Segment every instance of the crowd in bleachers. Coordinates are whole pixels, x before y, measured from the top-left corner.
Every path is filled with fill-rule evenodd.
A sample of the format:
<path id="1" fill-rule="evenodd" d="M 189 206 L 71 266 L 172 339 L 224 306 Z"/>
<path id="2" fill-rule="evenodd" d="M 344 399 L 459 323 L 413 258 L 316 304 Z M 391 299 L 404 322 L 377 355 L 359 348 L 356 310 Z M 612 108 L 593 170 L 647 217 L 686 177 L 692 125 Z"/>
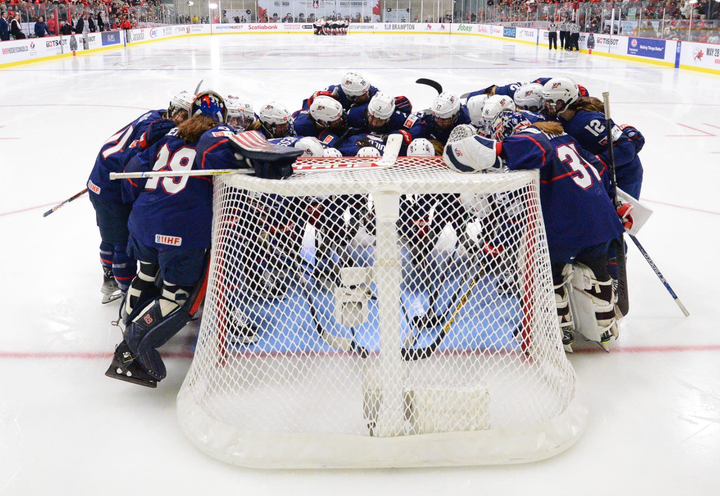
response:
<path id="1" fill-rule="evenodd" d="M 436 19 L 432 16 L 410 12 L 400 22 L 519 23 L 525 21 L 535 21 L 537 27 L 543 27 L 543 23 L 576 19 L 584 31 L 599 33 L 610 33 L 610 11 L 615 9 L 613 34 L 720 43 L 720 4 L 715 0 L 669 0 L 604 3 L 597 1 L 569 3 L 546 0 L 489 0 L 480 10 L 441 16 Z M 0 0 L 0 39 L 5 40 L 33 36 L 42 36 L 138 27 L 143 22 L 187 24 L 191 23 L 296 22 L 311 22 L 315 20 L 314 13 L 279 16 L 260 8 L 259 17 L 253 15 L 229 17 L 223 12 L 222 19 L 193 15 L 171 15 L 167 9 L 163 10 L 161 0 L 33 0 Z M 371 22 L 371 17 L 359 14 L 344 17 L 348 22 Z M 632 27 L 625 21 L 636 21 Z"/>

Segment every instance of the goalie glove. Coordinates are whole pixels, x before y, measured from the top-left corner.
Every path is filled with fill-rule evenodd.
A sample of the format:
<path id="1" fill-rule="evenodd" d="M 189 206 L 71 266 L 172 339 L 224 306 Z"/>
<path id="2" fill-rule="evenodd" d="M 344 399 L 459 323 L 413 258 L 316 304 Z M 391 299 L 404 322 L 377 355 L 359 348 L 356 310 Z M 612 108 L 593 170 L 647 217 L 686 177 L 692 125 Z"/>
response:
<path id="1" fill-rule="evenodd" d="M 464 173 L 475 173 L 489 170 L 494 171 L 502 171 L 503 165 L 501 160 L 498 156 L 502 148 L 501 143 L 481 136 L 473 136 L 446 145 L 443 155 L 444 162 L 448 167 L 457 172 Z"/>
<path id="2" fill-rule="evenodd" d="M 634 220 L 632 216 L 633 206 L 631 203 L 623 203 L 617 207 L 617 212 L 624 227 L 627 232 L 633 227 Z"/>
<path id="3" fill-rule="evenodd" d="M 251 131 L 230 136 L 230 142 L 235 152 L 235 157 L 240 163 L 241 167 L 253 168 L 257 177 L 268 179 L 283 179 L 292 175 L 293 171 L 292 165 L 298 156 L 302 155 L 304 150 L 276 145 L 269 143 L 262 134 L 256 131 Z"/>

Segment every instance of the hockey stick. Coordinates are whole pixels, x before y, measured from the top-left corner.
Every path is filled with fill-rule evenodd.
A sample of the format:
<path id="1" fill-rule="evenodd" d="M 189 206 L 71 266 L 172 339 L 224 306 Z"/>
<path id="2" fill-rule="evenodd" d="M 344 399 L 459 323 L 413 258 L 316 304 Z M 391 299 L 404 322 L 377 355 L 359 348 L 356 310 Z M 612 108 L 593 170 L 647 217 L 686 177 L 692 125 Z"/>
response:
<path id="1" fill-rule="evenodd" d="M 686 317 L 690 315 L 688 311 L 667 281 L 637 238 L 633 235 L 629 235 L 629 236 L 643 256 L 655 273 L 656 275 L 675 301 Z"/>
<path id="2" fill-rule="evenodd" d="M 459 299 L 445 324 L 441 329 L 434 341 L 427 346 L 422 348 L 403 347 L 401 350 L 401 355 L 404 361 L 415 361 L 429 357 L 435 352 L 446 336 L 454 323 L 456 318 L 469 299 L 470 295 L 484 273 L 484 266 L 479 264 L 479 268 L 475 270 L 473 275 L 466 290 Z M 456 293 L 456 297 L 462 289 L 465 283 L 463 283 Z M 413 345 L 417 342 L 417 335 L 416 333 Z"/>
<path id="3" fill-rule="evenodd" d="M 624 236 L 624 231 L 620 236 L 612 241 L 611 244 L 615 251 L 616 265 L 618 286 L 617 289 L 617 301 L 616 305 L 621 315 L 624 316 L 628 314 L 629 308 L 629 302 L 626 259 Z M 606 122 L 606 136 L 608 149 L 609 167 L 612 192 L 612 197 L 613 205 L 617 208 L 619 204 L 617 196 L 617 187 L 612 134 L 612 124 L 610 112 L 609 92 L 603 92 L 604 107 Z"/>
<path id="4" fill-rule="evenodd" d="M 388 168 L 394 166 L 398 158 L 403 139 L 401 135 L 397 134 L 388 136 L 385 152 L 379 160 L 373 162 L 360 158 L 349 157 L 345 158 L 322 158 L 300 157 L 293 163 L 293 172 L 323 172 L 348 169 L 353 170 L 374 168 L 379 169 Z M 238 174 L 251 175 L 255 173 L 253 169 L 218 169 L 213 170 L 167 171 L 155 171 L 110 173 L 110 180 L 161 177 L 208 176 L 230 174 Z"/>
<path id="5" fill-rule="evenodd" d="M 43 214 L 43 217 L 46 217 L 65 205 L 84 195 L 84 194 L 88 192 L 87 188 L 86 188 L 55 206 Z"/>
<path id="6" fill-rule="evenodd" d="M 431 79 L 425 78 L 420 78 L 416 80 L 416 84 L 420 84 L 429 86 L 436 90 L 438 94 L 444 93 L 443 92 L 443 88 L 441 84 Z"/>

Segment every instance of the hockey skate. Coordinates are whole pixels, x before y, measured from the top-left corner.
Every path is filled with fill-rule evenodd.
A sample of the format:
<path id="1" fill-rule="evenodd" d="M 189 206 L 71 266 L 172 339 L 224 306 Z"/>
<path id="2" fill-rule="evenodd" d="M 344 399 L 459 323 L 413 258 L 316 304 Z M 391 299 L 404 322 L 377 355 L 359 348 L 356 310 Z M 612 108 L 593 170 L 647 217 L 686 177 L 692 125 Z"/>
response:
<path id="1" fill-rule="evenodd" d="M 122 341 L 116 348 L 111 365 L 105 374 L 108 377 L 143 386 L 152 388 L 156 388 L 158 381 L 146 372 L 134 358 L 130 349 L 126 342 Z"/>
<path id="2" fill-rule="evenodd" d="M 257 343 L 259 339 L 259 330 L 257 326 L 248 321 L 244 315 L 238 315 L 240 314 L 231 316 L 230 328 L 228 334 L 228 339 L 231 344 L 242 346 L 249 346 Z"/>
<path id="3" fill-rule="evenodd" d="M 102 295 L 102 304 L 106 304 L 121 298 L 123 294 L 118 285 L 115 279 L 111 268 L 104 268 L 103 279 L 103 283 L 101 289 Z"/>

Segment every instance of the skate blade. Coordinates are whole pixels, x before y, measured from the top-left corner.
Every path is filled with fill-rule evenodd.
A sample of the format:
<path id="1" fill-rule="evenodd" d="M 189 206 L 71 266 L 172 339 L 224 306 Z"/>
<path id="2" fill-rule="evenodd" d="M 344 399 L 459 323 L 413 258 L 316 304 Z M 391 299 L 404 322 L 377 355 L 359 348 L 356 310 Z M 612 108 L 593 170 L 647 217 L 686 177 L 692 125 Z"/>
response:
<path id="1" fill-rule="evenodd" d="M 153 379 L 147 379 L 139 378 L 135 376 L 131 375 L 129 376 L 118 372 L 118 367 L 111 365 L 105 374 L 108 377 L 130 383 L 150 388 L 157 388 L 157 381 Z"/>
<path id="2" fill-rule="evenodd" d="M 570 354 L 574 353 L 572 348 L 572 344 L 568 345 L 563 345 L 564 349 L 566 353 L 570 353 Z"/>
<path id="3" fill-rule="evenodd" d="M 105 304 L 110 303 L 119 299 L 122 297 L 122 292 L 118 290 L 118 291 L 113 293 L 107 294 L 103 294 L 102 299 L 102 304 Z"/>
<path id="4" fill-rule="evenodd" d="M 607 343 L 599 342 L 600 347 L 607 353 L 610 353 L 609 343 Z"/>

